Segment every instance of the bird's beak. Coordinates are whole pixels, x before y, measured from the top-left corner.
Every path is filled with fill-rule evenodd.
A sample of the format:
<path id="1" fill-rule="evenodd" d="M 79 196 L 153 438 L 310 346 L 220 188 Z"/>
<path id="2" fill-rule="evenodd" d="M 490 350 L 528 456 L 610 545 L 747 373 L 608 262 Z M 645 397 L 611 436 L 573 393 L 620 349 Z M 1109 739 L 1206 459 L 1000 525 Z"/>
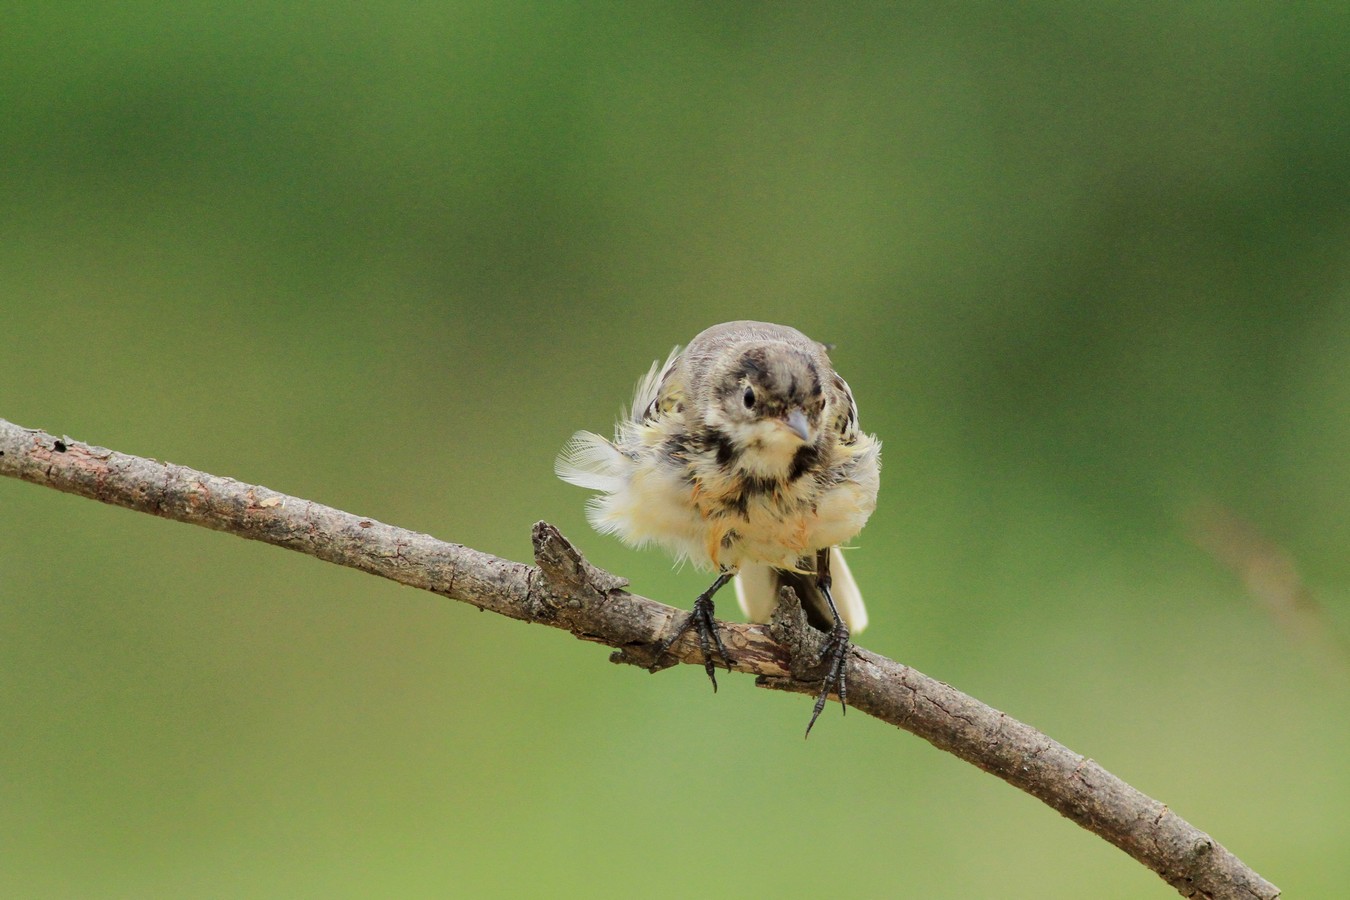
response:
<path id="1" fill-rule="evenodd" d="M 809 442 L 810 436 L 809 424 L 805 415 L 802 410 L 793 408 L 785 417 L 783 421 L 787 428 L 804 442 Z"/>

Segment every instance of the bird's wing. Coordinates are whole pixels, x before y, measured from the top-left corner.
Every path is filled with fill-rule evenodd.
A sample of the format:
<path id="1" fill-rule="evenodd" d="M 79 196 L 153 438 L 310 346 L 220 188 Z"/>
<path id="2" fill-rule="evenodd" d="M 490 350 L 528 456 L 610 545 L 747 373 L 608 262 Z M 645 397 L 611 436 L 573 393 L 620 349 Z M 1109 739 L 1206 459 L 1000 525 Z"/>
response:
<path id="1" fill-rule="evenodd" d="M 682 348 L 677 345 L 671 352 L 664 363 L 654 361 L 648 372 L 639 382 L 636 389 L 632 407 L 628 418 L 635 423 L 640 423 L 649 418 L 667 411 L 681 401 L 682 390 L 677 373 L 677 365 Z"/>
<path id="2" fill-rule="evenodd" d="M 555 472 L 562 480 L 582 487 L 613 494 L 622 490 L 631 474 L 632 462 L 620 448 L 629 444 L 635 429 L 649 416 L 654 415 L 669 403 L 671 375 L 681 348 L 677 346 L 664 363 L 654 361 L 646 374 L 640 379 L 636 388 L 632 408 L 621 417 L 614 442 L 590 431 L 577 431 L 555 460 Z"/>

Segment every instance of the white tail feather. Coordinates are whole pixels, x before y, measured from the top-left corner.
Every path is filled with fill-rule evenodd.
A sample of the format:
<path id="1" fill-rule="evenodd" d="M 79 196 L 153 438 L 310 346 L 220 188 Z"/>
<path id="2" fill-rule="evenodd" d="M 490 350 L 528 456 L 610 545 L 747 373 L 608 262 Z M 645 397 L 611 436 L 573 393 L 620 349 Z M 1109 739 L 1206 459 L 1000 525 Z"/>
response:
<path id="1" fill-rule="evenodd" d="M 830 549 L 830 572 L 832 579 L 832 595 L 841 616 L 853 634 L 861 633 L 869 623 L 868 615 L 858 586 L 846 562 L 841 548 L 837 546 Z"/>
<path id="2" fill-rule="evenodd" d="M 734 581 L 735 590 L 739 605 L 748 619 L 753 622 L 767 622 L 777 603 L 777 581 L 770 566 L 760 564 L 742 564 Z M 853 634 L 861 633 L 868 625 L 869 619 L 859 589 L 839 547 L 833 547 L 830 551 L 831 594 L 842 618 Z"/>
<path id="3" fill-rule="evenodd" d="M 761 564 L 742 564 L 734 580 L 735 591 L 740 608 L 746 617 L 752 622 L 762 623 L 768 621 L 777 603 L 776 580 L 771 567 Z"/>

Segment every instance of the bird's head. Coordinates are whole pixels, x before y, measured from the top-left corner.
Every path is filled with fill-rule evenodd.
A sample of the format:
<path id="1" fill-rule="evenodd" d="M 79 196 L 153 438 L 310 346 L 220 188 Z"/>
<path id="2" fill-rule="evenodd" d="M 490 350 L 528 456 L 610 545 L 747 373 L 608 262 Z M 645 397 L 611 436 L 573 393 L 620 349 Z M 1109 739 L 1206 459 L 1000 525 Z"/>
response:
<path id="1" fill-rule="evenodd" d="M 806 351 L 777 342 L 763 342 L 728 348 L 708 384 L 711 394 L 705 418 L 708 424 L 726 434 L 738 452 L 758 455 L 761 464 L 750 467 L 770 469 L 789 464 L 800 447 L 817 443 L 826 414 L 826 396 L 819 364 Z"/>

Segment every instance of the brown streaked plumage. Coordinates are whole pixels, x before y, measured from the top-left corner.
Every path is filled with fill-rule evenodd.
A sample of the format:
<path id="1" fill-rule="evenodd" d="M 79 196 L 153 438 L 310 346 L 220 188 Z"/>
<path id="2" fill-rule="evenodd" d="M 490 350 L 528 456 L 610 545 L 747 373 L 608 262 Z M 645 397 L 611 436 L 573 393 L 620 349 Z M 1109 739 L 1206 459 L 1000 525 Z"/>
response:
<path id="1" fill-rule="evenodd" d="M 602 492 L 590 500 L 588 518 L 599 531 L 617 534 L 630 545 L 660 544 L 676 557 L 720 573 L 717 582 L 696 600 L 693 614 L 666 647 L 692 626 L 698 631 L 709 676 L 713 678 L 712 646 L 728 660 L 712 617 L 712 594 L 734 576 L 741 606 L 751 621 L 768 621 L 780 583 L 794 584 L 813 624 L 831 632 L 826 651 L 831 666 L 815 714 L 835 684 L 842 698 L 849 632 L 865 628 L 867 613 L 838 547 L 859 532 L 874 509 L 879 482 L 879 442 L 859 429 L 856 405 L 846 382 L 834 371 L 825 347 L 788 326 L 737 320 L 701 332 L 682 352 L 676 347 L 664 365 L 654 364 L 639 384 L 630 415 L 620 420 L 613 442 L 589 432 L 578 432 L 559 457 L 556 472 L 566 481 Z M 812 573 L 819 590 L 803 589 L 802 573 Z"/>

